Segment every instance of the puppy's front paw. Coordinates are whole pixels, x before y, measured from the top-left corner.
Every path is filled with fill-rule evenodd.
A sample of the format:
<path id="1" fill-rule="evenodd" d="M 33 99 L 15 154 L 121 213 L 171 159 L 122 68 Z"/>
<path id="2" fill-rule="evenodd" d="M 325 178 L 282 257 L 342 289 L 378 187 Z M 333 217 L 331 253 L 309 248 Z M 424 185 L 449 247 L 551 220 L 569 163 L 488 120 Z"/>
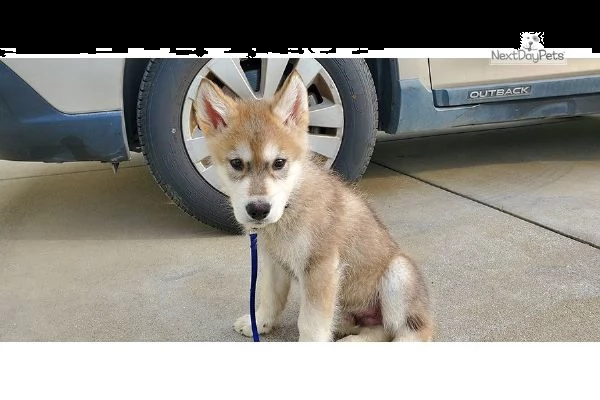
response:
<path id="1" fill-rule="evenodd" d="M 247 314 L 237 319 L 237 320 L 234 324 L 234 329 L 243 335 L 249 337 L 253 337 L 252 332 L 251 319 L 249 314 Z M 259 334 L 265 334 L 271 332 L 273 328 L 273 324 L 267 321 L 263 321 L 258 316 L 256 321 Z"/>

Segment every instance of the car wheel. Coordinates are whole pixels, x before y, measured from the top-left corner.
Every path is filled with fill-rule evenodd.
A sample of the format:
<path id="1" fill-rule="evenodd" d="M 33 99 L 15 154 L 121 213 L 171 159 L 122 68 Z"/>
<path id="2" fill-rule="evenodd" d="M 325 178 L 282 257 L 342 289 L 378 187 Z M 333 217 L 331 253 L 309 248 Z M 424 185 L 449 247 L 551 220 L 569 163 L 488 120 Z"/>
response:
<path id="1" fill-rule="evenodd" d="M 356 181 L 362 176 L 369 162 L 375 143 L 377 128 L 377 99 L 372 77 L 363 59 L 287 59 L 281 58 L 259 59 L 220 59 L 160 59 L 151 61 L 146 68 L 138 97 L 137 118 L 142 150 L 153 175 L 167 195 L 188 214 L 211 226 L 233 233 L 241 232 L 229 205 L 207 151 L 203 135 L 195 123 L 192 105 L 201 78 L 209 78 L 229 93 L 242 97 L 270 97 L 294 68 L 298 71 L 306 84 L 309 95 L 310 125 L 310 146 L 316 161 L 326 168 L 332 168 L 348 181 Z"/>

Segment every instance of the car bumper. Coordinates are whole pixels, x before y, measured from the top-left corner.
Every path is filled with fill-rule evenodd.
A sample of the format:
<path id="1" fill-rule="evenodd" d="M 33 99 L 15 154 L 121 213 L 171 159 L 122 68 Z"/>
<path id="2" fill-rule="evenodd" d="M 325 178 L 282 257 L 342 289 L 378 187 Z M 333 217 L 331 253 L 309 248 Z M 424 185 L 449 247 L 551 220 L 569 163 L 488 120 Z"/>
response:
<path id="1" fill-rule="evenodd" d="M 90 161 L 117 162 L 129 160 L 129 149 L 124 133 L 123 112 L 119 110 L 76 114 L 67 114 L 59 111 L 52 106 L 7 66 L 0 62 L 0 159 L 19 161 L 66 162 L 75 161 Z"/>

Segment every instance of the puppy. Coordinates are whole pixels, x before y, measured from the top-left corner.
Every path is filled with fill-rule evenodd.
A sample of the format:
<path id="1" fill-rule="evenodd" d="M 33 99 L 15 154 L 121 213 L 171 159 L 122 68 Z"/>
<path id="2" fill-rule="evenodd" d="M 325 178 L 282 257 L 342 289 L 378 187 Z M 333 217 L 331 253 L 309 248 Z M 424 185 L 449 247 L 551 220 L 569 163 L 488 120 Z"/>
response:
<path id="1" fill-rule="evenodd" d="M 271 99 L 246 100 L 230 97 L 211 81 L 204 78 L 200 84 L 194 104 L 196 120 L 206 139 L 209 152 L 231 203 L 235 218 L 247 230 L 255 230 L 258 235 L 260 281 L 259 304 L 256 313 L 258 332 L 265 335 L 276 328 L 286 304 L 292 279 L 299 284 L 300 306 L 298 322 L 299 341 L 428 341 L 432 339 L 433 327 L 427 289 L 420 271 L 400 249 L 368 203 L 350 186 L 332 172 L 316 165 L 311 159 L 308 143 L 309 110 L 306 89 L 298 72 L 293 71 Z M 252 336 L 250 316 L 246 315 L 235 321 L 234 328 L 243 335 Z"/>

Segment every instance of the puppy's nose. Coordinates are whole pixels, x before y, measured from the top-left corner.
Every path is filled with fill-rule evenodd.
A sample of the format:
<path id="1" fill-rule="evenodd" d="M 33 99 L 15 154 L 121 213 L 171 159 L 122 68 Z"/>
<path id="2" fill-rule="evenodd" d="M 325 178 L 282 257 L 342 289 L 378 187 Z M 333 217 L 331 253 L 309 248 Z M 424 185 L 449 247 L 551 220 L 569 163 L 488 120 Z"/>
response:
<path id="1" fill-rule="evenodd" d="M 258 221 L 263 220 L 269 214 L 271 206 L 270 204 L 262 201 L 257 201 L 255 202 L 251 202 L 246 205 L 246 210 L 249 216 Z"/>

